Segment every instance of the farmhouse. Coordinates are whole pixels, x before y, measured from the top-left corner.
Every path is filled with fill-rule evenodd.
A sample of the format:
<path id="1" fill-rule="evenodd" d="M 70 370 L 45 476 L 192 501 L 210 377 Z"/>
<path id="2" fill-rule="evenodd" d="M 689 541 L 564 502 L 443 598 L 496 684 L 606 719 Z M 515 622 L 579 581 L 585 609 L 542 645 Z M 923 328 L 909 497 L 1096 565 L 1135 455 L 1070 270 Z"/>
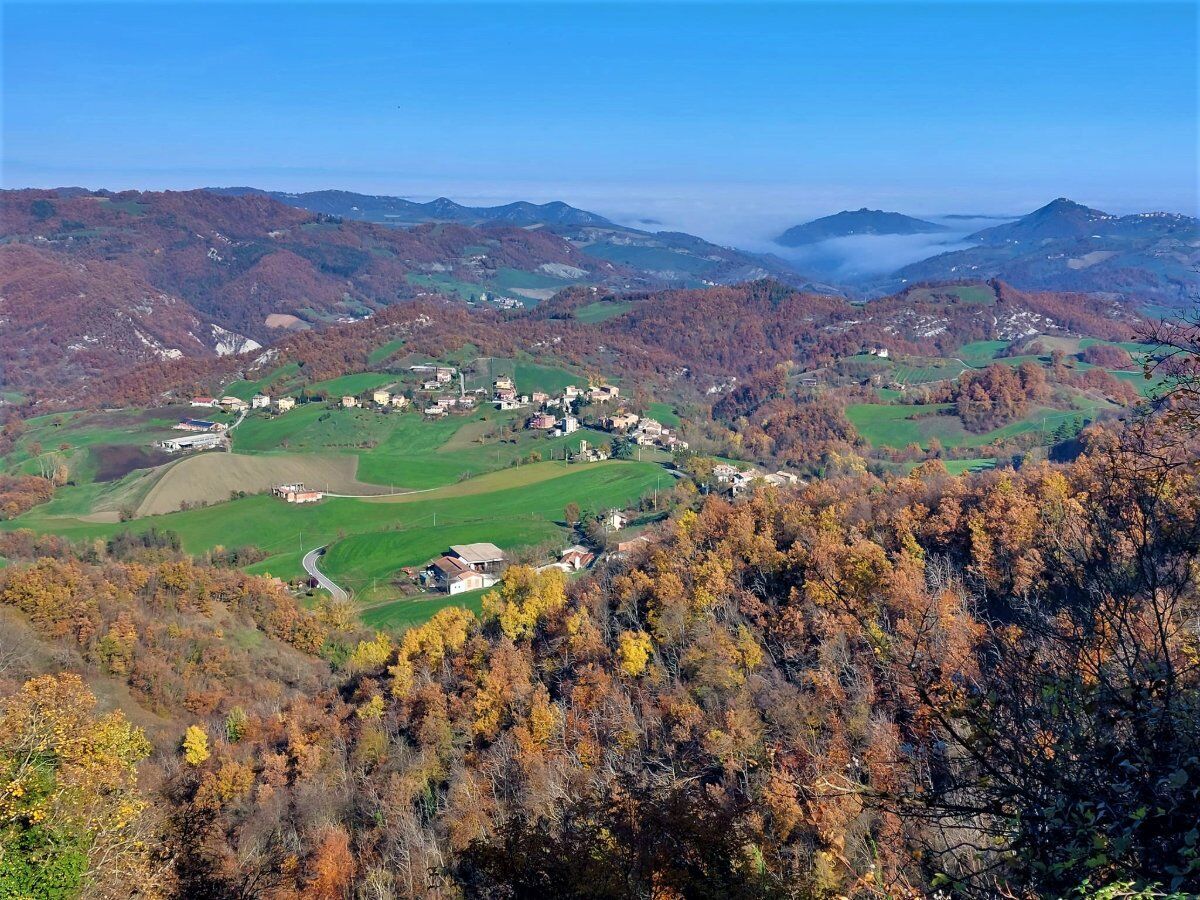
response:
<path id="1" fill-rule="evenodd" d="M 490 587 L 499 580 L 499 576 L 477 571 L 456 557 L 442 557 L 433 561 L 421 576 L 421 581 L 425 586 L 439 590 L 452 595 Z"/>
<path id="2" fill-rule="evenodd" d="M 281 397 L 276 400 L 276 406 L 279 412 L 285 412 L 293 409 L 297 403 L 294 397 Z"/>
<path id="3" fill-rule="evenodd" d="M 637 425 L 639 418 L 636 414 L 628 412 L 622 412 L 604 419 L 603 424 L 611 431 L 625 431 Z"/>
<path id="4" fill-rule="evenodd" d="M 714 466 L 712 472 L 713 475 L 720 484 L 729 483 L 736 479 L 740 473 L 737 467 L 729 464 L 719 463 Z"/>
<path id="5" fill-rule="evenodd" d="M 800 483 L 800 477 L 792 473 L 780 471 L 764 476 L 764 480 L 768 483 L 779 487 L 796 485 Z"/>
<path id="6" fill-rule="evenodd" d="M 569 570 L 576 571 L 587 567 L 595 558 L 595 554 L 590 551 L 586 548 L 578 544 L 570 547 L 560 552 L 560 563 L 566 566 Z"/>
<path id="7" fill-rule="evenodd" d="M 239 398 L 227 395 L 220 398 L 219 405 L 224 408 L 230 411 L 240 412 L 246 410 L 249 405 L 243 400 Z"/>
<path id="8" fill-rule="evenodd" d="M 606 513 L 602 520 L 605 528 L 614 531 L 618 531 L 624 528 L 628 523 L 628 517 L 620 510 L 613 509 Z"/>
<path id="9" fill-rule="evenodd" d="M 269 395 L 261 394 L 257 394 L 252 397 L 250 405 L 252 409 L 259 409 L 270 407 L 271 399 Z"/>
<path id="10" fill-rule="evenodd" d="M 431 563 L 422 575 L 422 580 L 425 585 L 453 595 L 492 586 L 499 580 L 499 570 L 505 559 L 503 552 L 490 542 L 451 546 L 446 554 Z"/>
<path id="11" fill-rule="evenodd" d="M 272 490 L 273 495 L 290 503 L 302 503 L 315 502 L 321 500 L 323 496 L 322 492 L 315 490 L 307 489 L 303 483 L 294 483 L 277 485 Z"/>
<path id="12" fill-rule="evenodd" d="M 344 408 L 354 408 L 360 405 L 358 398 L 350 395 L 346 395 L 341 398 L 341 406 Z"/>
<path id="13" fill-rule="evenodd" d="M 169 453 L 184 451 L 195 451 L 213 449 L 224 445 L 223 435 L 210 433 L 204 433 L 165 439 L 159 442 L 160 448 Z"/>
<path id="14" fill-rule="evenodd" d="M 549 413 L 542 412 L 536 414 L 527 421 L 526 426 L 529 429 L 549 430 L 554 428 L 556 423 L 555 417 Z"/>
<path id="15" fill-rule="evenodd" d="M 604 403 L 617 400 L 619 393 L 619 388 L 609 385 L 600 385 L 590 389 L 588 393 L 589 399 L 594 403 Z"/>
<path id="16" fill-rule="evenodd" d="M 401 394 L 394 394 L 390 399 L 391 407 L 404 409 L 409 403 L 408 398 Z"/>
<path id="17" fill-rule="evenodd" d="M 380 406 L 388 406 L 391 401 L 391 395 L 389 391 L 380 389 L 373 392 L 372 399 L 374 403 Z"/>
<path id="18" fill-rule="evenodd" d="M 462 561 L 477 571 L 497 572 L 506 560 L 504 552 L 495 545 L 489 542 L 478 542 L 470 544 L 452 545 L 447 554 Z"/>

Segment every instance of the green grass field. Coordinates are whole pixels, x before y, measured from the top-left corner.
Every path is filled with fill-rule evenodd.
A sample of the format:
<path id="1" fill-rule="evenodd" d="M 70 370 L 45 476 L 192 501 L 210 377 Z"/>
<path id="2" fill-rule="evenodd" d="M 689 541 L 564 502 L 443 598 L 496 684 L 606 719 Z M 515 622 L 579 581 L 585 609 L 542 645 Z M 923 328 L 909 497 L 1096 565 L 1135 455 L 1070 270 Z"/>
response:
<path id="1" fill-rule="evenodd" d="M 488 285 L 499 291 L 511 291 L 517 289 L 555 289 L 567 286 L 572 281 L 540 273 L 505 267 L 498 270 L 496 275 L 488 281 Z"/>
<path id="2" fill-rule="evenodd" d="M 633 307 L 633 303 L 625 301 L 597 301 L 577 308 L 574 313 L 574 317 L 579 321 L 591 324 L 597 323 L 623 314 Z"/>
<path id="3" fill-rule="evenodd" d="M 399 351 L 403 347 L 406 342 L 404 338 L 396 338 L 372 350 L 368 355 L 368 363 L 372 365 L 377 365 Z"/>
<path id="4" fill-rule="evenodd" d="M 967 343 L 958 349 L 957 356 L 969 365 L 977 367 L 984 367 L 995 361 L 997 354 L 1008 347 L 1009 342 L 1001 340 L 981 340 Z"/>
<path id="5" fill-rule="evenodd" d="M 198 554 L 219 545 L 227 547 L 258 546 L 270 555 L 252 569 L 291 578 L 301 574 L 299 560 L 303 550 L 369 533 L 370 537 L 355 552 L 370 563 L 365 570 L 374 572 L 391 550 L 367 551 L 373 541 L 399 542 L 417 556 L 433 545 L 485 539 L 512 546 L 554 537 L 566 503 L 575 502 L 588 511 L 629 504 L 665 481 L 661 467 L 651 463 L 610 461 L 584 465 L 545 462 L 501 471 L 424 494 L 370 499 L 330 498 L 309 506 L 292 506 L 262 495 L 191 510 L 140 519 L 125 524 L 88 522 L 74 517 L 54 515 L 45 505 L 0 526 L 6 529 L 25 527 L 74 539 L 106 538 L 126 528 L 138 533 L 152 527 L 179 532 L 185 551 Z M 355 566 L 339 566 L 336 545 L 323 567 L 333 577 L 356 577 Z M 424 558 L 443 548 L 434 546 Z M 422 538 L 428 530 L 437 538 Z"/>
<path id="6" fill-rule="evenodd" d="M 667 427 L 674 428 L 678 428 L 681 423 L 681 419 L 675 410 L 671 405 L 664 402 L 655 401 L 647 404 L 647 412 L 649 416 L 657 420 Z"/>
<path id="7" fill-rule="evenodd" d="M 1068 410 L 1045 407 L 1033 410 L 1027 416 L 996 429 L 982 433 L 968 432 L 956 416 L 943 414 L 954 409 L 952 404 L 902 405 L 882 404 L 853 404 L 846 407 L 847 418 L 863 438 L 874 447 L 904 448 L 914 443 L 926 449 L 934 437 L 945 447 L 983 447 L 1030 432 L 1038 431 L 1048 435 L 1061 423 L 1094 415 L 1099 406 L 1096 402 L 1079 394 L 1074 399 L 1077 407 Z"/>
<path id="8" fill-rule="evenodd" d="M 700 275 L 710 270 L 714 264 L 710 260 L 677 252 L 664 247 L 657 247 L 598 243 L 589 245 L 585 248 L 588 254 L 611 262 L 659 271 L 672 271 L 695 275 Z"/>
<path id="9" fill-rule="evenodd" d="M 381 630 L 400 631 L 426 621 L 441 609 L 450 606 L 464 607 L 479 615 L 482 611 L 482 597 L 489 589 L 461 593 L 453 597 L 423 595 L 413 598 L 401 598 L 377 603 L 362 610 L 361 619 L 366 626 Z"/>

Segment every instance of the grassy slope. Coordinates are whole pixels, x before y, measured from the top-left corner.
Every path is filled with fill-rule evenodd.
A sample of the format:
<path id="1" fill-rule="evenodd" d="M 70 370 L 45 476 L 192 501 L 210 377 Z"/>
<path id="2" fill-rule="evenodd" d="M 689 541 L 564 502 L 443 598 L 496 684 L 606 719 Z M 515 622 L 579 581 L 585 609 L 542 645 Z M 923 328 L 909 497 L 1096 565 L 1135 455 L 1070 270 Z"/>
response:
<path id="1" fill-rule="evenodd" d="M 465 483 L 425 495 L 367 500 L 331 498 L 309 506 L 291 506 L 266 496 L 256 496 L 213 506 L 141 519 L 122 525 L 52 517 L 44 506 L 0 527 L 27 527 L 76 539 L 107 537 L 127 527 L 138 532 L 154 527 L 179 532 L 186 552 L 199 553 L 218 545 L 229 547 L 256 545 L 271 556 L 254 568 L 289 578 L 300 574 L 300 550 L 337 541 L 351 535 L 432 527 L 436 517 L 439 543 L 454 536 L 452 526 L 460 526 L 467 535 L 477 535 L 479 523 L 488 523 L 492 541 L 503 542 L 507 533 L 525 534 L 561 519 L 564 505 L 572 500 L 587 510 L 631 503 L 661 481 L 661 468 L 649 463 L 612 461 L 575 467 L 560 463 L 543 463 L 490 475 L 492 492 L 479 492 L 479 486 Z M 537 540 L 548 532 L 539 530 Z"/>
<path id="2" fill-rule="evenodd" d="M 574 312 L 574 317 L 579 321 L 590 324 L 598 323 L 623 314 L 633 307 L 633 303 L 626 301 L 597 301 L 577 308 Z"/>

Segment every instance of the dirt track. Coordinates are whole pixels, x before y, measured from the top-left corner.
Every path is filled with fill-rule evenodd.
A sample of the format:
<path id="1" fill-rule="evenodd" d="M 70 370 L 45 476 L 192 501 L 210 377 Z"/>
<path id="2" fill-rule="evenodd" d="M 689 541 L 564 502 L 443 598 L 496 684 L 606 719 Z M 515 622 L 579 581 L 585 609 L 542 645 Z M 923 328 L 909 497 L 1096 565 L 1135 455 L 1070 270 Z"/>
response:
<path id="1" fill-rule="evenodd" d="M 387 494 L 388 487 L 361 483 L 356 480 L 357 457 L 352 455 L 323 456 L 304 454 L 247 455 L 221 452 L 206 452 L 180 460 L 165 471 L 137 509 L 138 517 L 177 511 L 183 503 L 220 502 L 228 500 L 233 492 L 261 493 L 282 482 L 302 482 L 312 489 L 350 494 Z"/>

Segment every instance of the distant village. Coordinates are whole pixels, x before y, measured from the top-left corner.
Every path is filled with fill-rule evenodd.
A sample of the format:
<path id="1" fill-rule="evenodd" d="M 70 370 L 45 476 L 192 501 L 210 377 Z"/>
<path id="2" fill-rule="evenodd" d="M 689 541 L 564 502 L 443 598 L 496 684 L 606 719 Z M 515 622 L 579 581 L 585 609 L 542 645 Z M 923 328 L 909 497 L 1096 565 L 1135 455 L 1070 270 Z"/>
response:
<path id="1" fill-rule="evenodd" d="M 533 391 L 521 393 L 512 375 L 497 376 L 488 388 L 466 389 L 463 373 L 453 366 L 421 364 L 408 369 L 418 380 L 409 395 L 390 386 L 327 400 L 345 409 L 368 408 L 383 410 L 418 409 L 426 419 L 439 419 L 457 412 L 466 412 L 488 402 L 501 411 L 528 411 L 523 428 L 557 437 L 573 434 L 581 428 L 580 407 L 601 405 L 609 412 L 588 423 L 588 427 L 612 433 L 638 447 L 653 447 L 672 453 L 688 449 L 688 444 L 659 421 L 627 411 L 622 404 L 619 388 L 608 383 L 582 387 L 567 384 L 560 392 Z M 229 448 L 231 425 L 203 418 L 185 418 L 173 428 L 189 434 L 158 441 L 159 448 L 170 453 L 188 452 Z M 256 393 L 249 401 L 230 395 L 220 397 L 196 396 L 189 401 L 194 409 L 214 408 L 239 417 L 256 410 L 282 415 L 296 408 L 300 398 Z M 610 452 L 581 438 L 579 448 L 570 458 L 580 463 L 608 459 Z"/>
<path id="2" fill-rule="evenodd" d="M 577 447 L 564 458 L 572 462 L 587 463 L 609 459 L 615 447 L 626 456 L 635 448 L 651 448 L 673 454 L 690 449 L 688 443 L 660 421 L 630 410 L 618 387 L 604 382 L 586 387 L 568 385 L 553 393 L 541 390 L 522 391 L 512 375 L 492 377 L 488 386 L 468 389 L 466 377 L 457 367 L 437 364 L 410 365 L 407 387 L 393 384 L 355 394 L 336 396 L 276 396 L 258 392 L 248 400 L 229 395 L 219 397 L 197 396 L 189 400 L 194 410 L 216 410 L 233 422 L 196 416 L 182 419 L 173 429 L 182 434 L 158 441 L 158 447 L 169 454 L 229 449 L 231 434 L 248 414 L 285 415 L 302 403 L 320 402 L 327 407 L 374 410 L 381 413 L 411 410 L 430 420 L 463 414 L 490 403 L 496 410 L 525 413 L 516 417 L 515 427 L 560 439 L 586 428 L 611 434 L 613 441 L 597 447 L 581 435 Z M 403 569 L 410 590 L 439 592 L 451 595 L 488 588 L 498 582 L 510 560 L 495 543 L 483 542 L 452 546 L 424 566 Z M 574 543 L 558 552 L 556 560 L 539 566 L 539 571 L 555 569 L 568 574 L 592 567 L 602 552 L 619 559 L 643 547 L 653 540 L 648 533 L 628 533 L 629 517 L 623 510 L 612 509 L 589 517 L 589 527 L 602 530 L 604 538 L 588 537 L 589 546 Z M 736 498 L 759 483 L 784 487 L 801 483 L 797 475 L 783 471 L 771 473 L 717 461 L 699 488 Z M 270 494 L 288 505 L 320 502 L 327 495 L 300 482 L 276 484 Z"/>

